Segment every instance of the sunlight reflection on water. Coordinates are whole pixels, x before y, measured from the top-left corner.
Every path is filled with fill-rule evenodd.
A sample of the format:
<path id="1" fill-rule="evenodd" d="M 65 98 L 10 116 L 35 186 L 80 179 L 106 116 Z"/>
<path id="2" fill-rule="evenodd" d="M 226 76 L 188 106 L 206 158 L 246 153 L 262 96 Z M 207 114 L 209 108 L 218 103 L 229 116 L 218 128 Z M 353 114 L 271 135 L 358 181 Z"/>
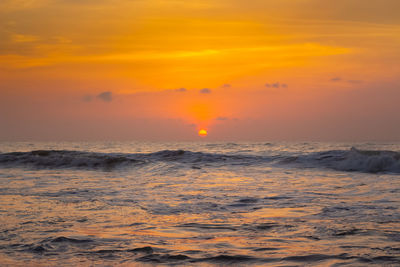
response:
<path id="1" fill-rule="evenodd" d="M 124 264 L 150 264 L 223 265 L 240 264 L 305 265 L 352 264 L 356 266 L 367 264 L 399 264 L 400 260 L 400 184 L 399 175 L 395 173 L 346 172 L 317 167 L 313 168 L 294 165 L 276 165 L 258 160 L 258 156 L 287 155 L 291 156 L 314 152 L 350 148 L 349 144 L 303 144 L 289 145 L 239 144 L 233 145 L 197 143 L 164 144 L 160 143 L 60 144 L 39 143 L 28 146 L 24 143 L 8 143 L 1 146 L 2 152 L 42 149 L 72 150 L 72 145 L 82 151 L 93 151 L 105 153 L 137 153 L 143 151 L 150 153 L 170 149 L 213 153 L 219 155 L 195 154 L 191 160 L 181 158 L 187 153 L 165 153 L 148 156 L 144 165 L 106 170 L 91 168 L 25 166 L 7 166 L 0 169 L 0 236 L 0 250 L 2 262 L 10 265 L 26 263 L 44 265 L 57 261 L 59 265 Z M 398 151 L 400 146 L 396 144 L 369 144 L 369 147 Z M 230 158 L 225 155 L 242 155 L 242 149 L 253 151 L 250 158 Z M 156 156 L 164 161 L 153 161 Z"/>

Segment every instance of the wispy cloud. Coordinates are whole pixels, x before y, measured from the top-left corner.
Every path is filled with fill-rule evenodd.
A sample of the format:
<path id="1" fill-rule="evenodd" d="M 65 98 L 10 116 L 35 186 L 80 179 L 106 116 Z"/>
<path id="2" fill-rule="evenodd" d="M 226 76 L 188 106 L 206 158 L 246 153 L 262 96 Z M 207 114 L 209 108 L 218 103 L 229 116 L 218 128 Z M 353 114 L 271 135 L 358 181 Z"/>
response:
<path id="1" fill-rule="evenodd" d="M 331 78 L 330 81 L 335 82 L 345 82 L 353 84 L 358 84 L 363 82 L 362 80 L 348 79 L 350 80 L 343 79 L 340 77 L 333 77 L 335 78 Z"/>
<path id="2" fill-rule="evenodd" d="M 226 121 L 230 119 L 227 117 L 220 116 L 220 117 L 215 118 L 215 120 L 220 121 Z"/>
<path id="3" fill-rule="evenodd" d="M 354 84 L 358 84 L 364 82 L 361 80 L 347 80 L 348 83 Z"/>
<path id="4" fill-rule="evenodd" d="M 27 9 L 38 8 L 43 6 L 51 2 L 51 0 L 2 0 L 0 3 L 0 11 L 4 11 L 3 12 Z"/>
<path id="5" fill-rule="evenodd" d="M 267 83 L 266 82 L 265 87 L 270 88 L 286 88 L 289 86 L 285 83 L 276 82 L 274 83 Z"/>
<path id="6" fill-rule="evenodd" d="M 36 36 L 32 35 L 14 34 L 13 33 L 11 40 L 12 38 L 12 42 L 17 43 L 23 43 L 34 42 L 40 39 Z"/>
<path id="7" fill-rule="evenodd" d="M 204 88 L 199 91 L 201 94 L 210 94 L 212 92 L 211 89 L 207 88 Z"/>
<path id="8" fill-rule="evenodd" d="M 113 92 L 107 91 L 105 92 L 103 92 L 97 95 L 96 97 L 101 100 L 105 102 L 111 102 L 113 98 L 112 93 Z"/>
<path id="9" fill-rule="evenodd" d="M 82 97 L 82 101 L 87 102 L 91 102 L 93 100 L 93 96 L 91 95 L 86 95 Z"/>

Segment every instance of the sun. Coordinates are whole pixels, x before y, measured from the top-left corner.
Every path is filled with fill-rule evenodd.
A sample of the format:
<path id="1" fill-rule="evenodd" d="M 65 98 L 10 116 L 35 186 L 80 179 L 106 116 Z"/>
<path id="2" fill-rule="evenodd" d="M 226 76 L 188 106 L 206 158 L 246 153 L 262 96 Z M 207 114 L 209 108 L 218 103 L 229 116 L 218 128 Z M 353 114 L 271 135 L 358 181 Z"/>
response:
<path id="1" fill-rule="evenodd" d="M 198 133 L 199 136 L 202 137 L 206 137 L 208 134 L 206 130 L 204 129 L 200 129 Z"/>

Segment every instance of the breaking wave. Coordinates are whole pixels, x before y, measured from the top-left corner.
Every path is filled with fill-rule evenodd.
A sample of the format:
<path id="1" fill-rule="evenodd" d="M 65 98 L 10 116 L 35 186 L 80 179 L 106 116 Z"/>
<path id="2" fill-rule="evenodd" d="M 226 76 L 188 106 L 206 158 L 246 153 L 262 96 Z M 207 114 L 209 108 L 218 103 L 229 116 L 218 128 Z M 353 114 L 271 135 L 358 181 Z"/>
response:
<path id="1" fill-rule="evenodd" d="M 231 164 L 244 164 L 253 162 L 260 157 L 252 156 L 241 156 L 196 152 L 181 150 L 164 150 L 152 153 L 133 154 L 111 153 L 104 153 L 77 151 L 61 150 L 34 150 L 36 151 L 23 152 L 0 153 L 0 165 L 5 167 L 24 166 L 39 168 L 48 168 L 52 169 L 63 168 L 94 169 L 98 169 L 111 170 L 116 168 L 138 166 L 154 162 L 164 161 L 165 162 L 175 162 L 193 164 L 216 163 L 216 162 L 223 163 L 228 162 Z"/>
<path id="2" fill-rule="evenodd" d="M 353 171 L 371 173 L 396 173 L 400 174 L 400 152 L 381 150 L 374 151 L 366 150 L 360 150 L 353 147 L 348 150 L 333 150 L 296 155 L 279 155 L 267 156 L 226 154 L 195 152 L 183 150 L 164 150 L 152 153 L 138 153 L 134 154 L 122 153 L 101 153 L 80 151 L 58 150 L 38 150 L 27 152 L 22 152 L 0 153 L 0 167 L 26 167 L 55 169 L 59 168 L 92 169 L 112 170 L 117 168 L 141 166 L 147 164 L 160 162 L 188 164 L 195 168 L 199 168 L 203 165 L 211 166 L 236 165 L 247 166 L 263 164 L 273 164 L 279 166 L 290 166 L 310 168 L 327 168 L 342 171 Z"/>
<path id="3" fill-rule="evenodd" d="M 307 167 L 319 167 L 328 168 L 341 171 L 353 171 L 371 173 L 380 173 L 385 172 L 396 173 L 400 173 L 400 152 L 381 150 L 360 150 L 354 147 L 349 150 L 335 150 L 313 153 L 296 157 L 292 157 L 293 161 Z"/>
<path id="4" fill-rule="evenodd" d="M 63 168 L 96 169 L 100 168 L 103 169 L 113 169 L 117 167 L 135 164 L 142 164 L 143 162 L 122 154 L 110 154 L 90 152 L 59 150 L 35 150 L 37 151 L 25 152 L 13 152 L 0 154 L 0 166 L 23 166 L 41 168 L 48 168 L 52 169 Z"/>

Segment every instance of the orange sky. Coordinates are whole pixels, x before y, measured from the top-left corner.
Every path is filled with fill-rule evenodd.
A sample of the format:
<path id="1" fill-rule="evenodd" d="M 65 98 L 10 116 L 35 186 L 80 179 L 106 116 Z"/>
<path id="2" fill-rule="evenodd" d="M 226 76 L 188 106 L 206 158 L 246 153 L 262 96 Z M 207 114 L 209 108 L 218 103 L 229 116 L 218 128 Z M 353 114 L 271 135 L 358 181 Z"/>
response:
<path id="1" fill-rule="evenodd" d="M 400 2 L 396 0 L 343 0 L 331 1 L 309 0 L 206 0 L 200 1 L 162 0 L 1 0 L 0 5 L 0 140 L 199 140 L 197 132 L 201 127 L 208 130 L 207 140 L 318 140 L 341 141 L 368 140 L 400 140 L 400 25 Z"/>

